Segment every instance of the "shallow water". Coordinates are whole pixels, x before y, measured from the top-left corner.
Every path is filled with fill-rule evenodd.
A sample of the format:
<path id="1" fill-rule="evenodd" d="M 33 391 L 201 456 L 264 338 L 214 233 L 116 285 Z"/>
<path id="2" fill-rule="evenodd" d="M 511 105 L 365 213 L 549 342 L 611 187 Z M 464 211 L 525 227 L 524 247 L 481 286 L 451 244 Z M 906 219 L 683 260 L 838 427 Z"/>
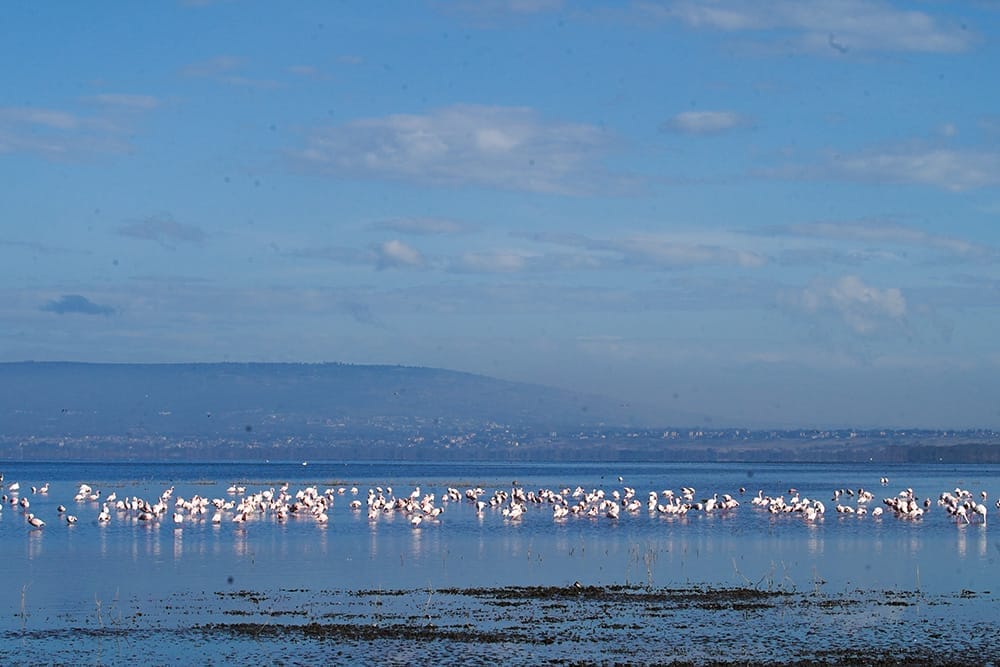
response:
<path id="1" fill-rule="evenodd" d="M 996 520 L 1000 473 L 996 466 L 723 465 L 309 463 L 225 464 L 34 464 L 8 462 L 2 466 L 6 485 L 16 481 L 45 528 L 31 530 L 18 506 L 6 504 L 0 515 L 0 655 L 2 662 L 126 663 L 137 656 L 155 664 L 188 659 L 222 662 L 265 654 L 275 660 L 313 662 L 340 658 L 365 661 L 382 654 L 388 641 L 402 662 L 430 662 L 438 653 L 491 662 L 505 655 L 537 656 L 538 661 L 649 661 L 796 658 L 795 647 L 843 647 L 844 627 L 874 650 L 915 644 L 906 628 L 955 624 L 962 632 L 921 634 L 926 649 L 975 650 L 989 629 L 972 636 L 965 627 L 994 618 L 1000 545 L 993 525 L 957 523 L 935 505 L 918 521 L 836 514 L 830 497 L 835 489 L 865 487 L 879 500 L 909 486 L 921 500 L 958 487 L 988 494 L 991 521 Z M 647 591 L 733 589 L 792 594 L 794 600 L 755 609 L 701 608 L 672 623 L 684 626 L 674 640 L 641 629 L 664 626 L 664 616 L 637 597 L 588 600 L 579 619 L 556 607 L 544 614 L 526 600 L 521 616 L 562 628 L 551 636 L 500 623 L 513 639 L 505 642 L 461 641 L 456 634 L 438 633 L 430 644 L 400 633 L 327 642 L 323 635 L 240 633 L 235 623 L 248 621 L 282 627 L 333 621 L 392 627 L 412 617 L 419 623 L 485 632 L 482 597 L 455 593 L 447 612 L 438 591 L 535 587 L 574 590 L 624 585 Z M 225 490 L 236 481 L 250 493 L 289 484 L 290 491 L 309 486 L 338 489 L 326 526 L 293 514 L 283 524 L 268 515 L 244 523 L 196 521 L 139 522 L 128 513 L 113 512 L 109 524 L 97 524 L 101 503 L 72 501 L 81 482 L 103 493 L 154 499 L 172 486 L 175 498 L 232 498 Z M 635 490 L 643 510 L 617 518 L 572 516 L 556 522 L 548 504 L 531 506 L 520 520 L 509 520 L 495 507 L 478 516 L 472 502 L 440 502 L 447 487 L 510 491 L 513 482 L 525 489 Z M 349 508 L 354 485 L 363 504 L 369 488 L 393 489 L 394 496 L 434 493 L 445 512 L 414 529 L 400 512 L 375 519 Z M 729 492 L 743 503 L 737 509 L 674 517 L 645 511 L 647 492 L 695 486 L 697 499 Z M 772 515 L 749 504 L 753 494 L 785 495 L 791 487 L 828 505 L 824 519 L 811 524 L 798 515 Z M 681 652 L 692 639 L 716 642 L 719 653 Z M 80 520 L 71 527 L 60 519 L 55 507 L 61 503 Z M 611 631 L 620 625 L 629 631 L 624 654 Z M 883 605 L 893 594 L 920 604 Z M 510 611 L 487 595 L 486 608 Z M 560 637 L 589 637 L 567 646 Z M 48 481 L 47 495 L 30 492 Z M 382 619 L 369 613 L 376 598 Z M 782 641 L 760 640 L 777 632 Z"/>

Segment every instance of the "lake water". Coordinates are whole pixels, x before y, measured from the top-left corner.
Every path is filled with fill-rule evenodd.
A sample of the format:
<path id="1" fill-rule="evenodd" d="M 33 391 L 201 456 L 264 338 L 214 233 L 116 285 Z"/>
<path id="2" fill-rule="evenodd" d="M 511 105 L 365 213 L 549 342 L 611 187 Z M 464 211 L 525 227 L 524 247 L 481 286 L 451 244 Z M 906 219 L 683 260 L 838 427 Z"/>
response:
<path id="1" fill-rule="evenodd" d="M 808 658 L 835 662 L 855 650 L 889 656 L 997 663 L 1000 547 L 997 531 L 1000 470 L 996 466 L 660 464 L 425 464 L 403 463 L 122 464 L 6 462 L 1 466 L 7 498 L 0 518 L 0 662 L 25 664 L 228 663 L 248 659 L 295 665 L 349 661 L 416 665 L 456 656 L 461 663 L 562 662 L 778 661 Z M 211 512 L 175 524 L 171 518 L 177 498 L 240 499 L 226 490 L 235 483 L 253 492 L 313 487 L 333 500 L 325 525 L 303 511 L 280 521 L 272 511 L 235 523 L 231 509 L 214 525 Z M 836 513 L 833 491 L 861 488 L 874 493 L 871 509 L 908 487 L 920 501 L 960 488 L 987 495 L 988 523 L 956 521 L 935 502 L 919 520 Z M 633 487 L 642 510 L 553 520 L 552 503 L 528 503 L 521 518 L 504 517 L 505 503 L 479 511 L 463 494 L 478 486 L 486 502 L 495 491 L 602 490 L 607 498 Z M 729 493 L 741 503 L 736 509 L 671 515 L 645 508 L 649 492 L 680 491 L 694 486 L 696 501 Z M 385 497 L 407 498 L 417 487 L 444 511 L 414 527 L 402 511 L 368 516 L 367 491 L 380 487 Z M 156 499 L 173 487 L 168 510 L 158 521 L 139 521 L 135 512 L 111 511 L 108 523 L 97 522 L 106 497 Z M 799 513 L 773 514 L 750 503 L 755 494 L 790 497 L 789 490 L 826 504 L 824 516 L 809 522 Z M 82 482 L 101 492 L 100 501 L 73 501 Z M 56 509 L 61 503 L 79 520 L 69 526 Z M 441 502 L 449 486 L 464 496 L 458 502 Z M 27 511 L 46 521 L 41 529 L 27 525 Z M 14 481 L 29 509 L 12 503 Z M 838 501 L 856 507 L 856 493 Z M 49 483 L 47 495 L 30 491 Z"/>

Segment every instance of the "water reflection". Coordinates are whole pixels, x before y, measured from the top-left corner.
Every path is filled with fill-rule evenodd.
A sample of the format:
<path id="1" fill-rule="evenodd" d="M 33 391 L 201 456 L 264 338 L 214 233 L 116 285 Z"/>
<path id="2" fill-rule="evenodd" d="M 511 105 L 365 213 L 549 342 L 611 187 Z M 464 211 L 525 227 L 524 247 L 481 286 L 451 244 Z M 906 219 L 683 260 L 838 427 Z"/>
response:
<path id="1" fill-rule="evenodd" d="M 823 534 L 819 526 L 815 524 L 809 524 L 809 535 L 807 539 L 807 549 L 811 556 L 819 556 L 823 554 L 824 546 Z"/>
<path id="2" fill-rule="evenodd" d="M 221 531 L 218 525 L 214 523 L 212 533 L 211 554 L 213 559 L 217 559 L 222 554 Z"/>
<path id="3" fill-rule="evenodd" d="M 375 524 L 373 521 L 369 534 L 369 558 L 374 561 L 378 555 L 378 545 L 377 532 L 375 528 Z"/>
<path id="4" fill-rule="evenodd" d="M 414 557 L 419 558 L 422 554 L 422 549 L 423 529 L 419 527 L 411 528 L 410 551 Z"/>
<path id="5" fill-rule="evenodd" d="M 43 530 L 29 530 L 28 545 L 28 560 L 34 560 L 42 555 Z"/>
<path id="6" fill-rule="evenodd" d="M 919 537 L 915 533 L 911 535 L 908 543 L 909 549 L 909 553 L 911 556 L 915 556 L 920 553 L 921 547 L 921 541 Z"/>
<path id="7" fill-rule="evenodd" d="M 154 559 L 158 561 L 161 555 L 160 532 L 156 527 L 149 523 L 147 529 L 147 542 L 150 546 L 149 550 Z"/>
<path id="8" fill-rule="evenodd" d="M 99 552 L 102 557 L 106 557 L 108 553 L 108 544 L 107 531 L 102 528 L 98 532 L 99 537 L 98 540 L 99 548 Z"/>
<path id="9" fill-rule="evenodd" d="M 327 555 L 328 533 L 329 528 L 328 524 L 324 523 L 322 524 L 318 524 L 319 534 L 318 539 L 319 553 L 324 556 Z"/>
<path id="10" fill-rule="evenodd" d="M 239 558 L 243 558 L 247 556 L 248 552 L 247 537 L 247 533 L 245 529 L 241 527 L 235 530 L 233 534 L 233 546 L 234 554 Z"/>

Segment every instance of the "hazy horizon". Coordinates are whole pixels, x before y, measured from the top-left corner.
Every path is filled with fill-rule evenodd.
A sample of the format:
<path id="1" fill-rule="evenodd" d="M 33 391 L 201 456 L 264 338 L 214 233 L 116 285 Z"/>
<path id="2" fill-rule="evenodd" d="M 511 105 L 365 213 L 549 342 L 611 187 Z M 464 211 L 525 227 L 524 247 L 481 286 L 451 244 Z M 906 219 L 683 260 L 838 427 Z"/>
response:
<path id="1" fill-rule="evenodd" d="M 0 361 L 164 362 L 333 362 L 441 368 L 577 391 L 718 425 L 970 428 L 1000 426 L 1000 357 L 993 339 L 1000 310 L 1000 94 L 993 87 L 1000 6 L 977 2 L 911 3 L 883 0 L 568 2 L 561 0 L 505 0 L 273 5 L 255 0 L 167 0 L 114 7 L 17 5 L 6 11 L 0 118 L 0 175 L 8 185 L 0 215 Z"/>
<path id="2" fill-rule="evenodd" d="M 803 417 L 799 422 L 786 422 L 720 417 L 715 415 L 686 412 L 677 408 L 659 408 L 655 401 L 618 402 L 613 394 L 579 390 L 540 383 L 521 383 L 524 385 L 566 391 L 580 399 L 594 399 L 598 402 L 586 409 L 595 411 L 587 419 L 604 419 L 608 426 L 641 426 L 645 428 L 670 427 L 717 429 L 848 429 L 890 429 L 894 430 L 921 429 L 958 430 L 993 429 L 987 424 L 936 423 L 924 420 L 902 421 L 907 413 L 903 411 L 896 415 L 876 416 L 871 422 L 807 421 L 808 411 L 802 411 Z M 358 364 L 333 360 L 306 362 L 274 362 L 254 360 L 150 362 L 118 362 L 59 360 L 20 360 L 16 361 L 0 361 L 0 371 L 4 366 L 40 364 L 44 365 L 121 366 L 210 366 L 214 365 L 341 366 L 356 368 L 396 368 L 464 374 L 485 378 L 517 383 L 522 382 L 487 374 L 437 367 L 395 364 Z M 553 422 L 565 422 L 565 413 L 553 418 Z M 571 409 L 577 410 L 587 401 Z M 676 402 L 679 397 L 670 397 Z M 472 400 L 476 397 L 466 396 Z"/>

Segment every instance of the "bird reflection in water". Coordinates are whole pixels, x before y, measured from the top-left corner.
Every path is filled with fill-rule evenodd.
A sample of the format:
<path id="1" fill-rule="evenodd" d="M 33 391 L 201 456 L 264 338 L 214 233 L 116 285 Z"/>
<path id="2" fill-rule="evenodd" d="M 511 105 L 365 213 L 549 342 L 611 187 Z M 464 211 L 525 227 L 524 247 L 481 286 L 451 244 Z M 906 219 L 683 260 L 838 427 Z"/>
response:
<path id="1" fill-rule="evenodd" d="M 824 542 L 822 534 L 816 524 L 807 524 L 810 531 L 807 541 L 807 548 L 810 555 L 819 556 L 823 554 L 824 548 Z"/>
<path id="2" fill-rule="evenodd" d="M 38 530 L 29 531 L 28 552 L 28 556 L 29 560 L 33 560 L 41 556 L 42 554 L 43 539 L 44 531 Z"/>
<path id="3" fill-rule="evenodd" d="M 236 556 L 241 558 L 246 556 L 248 552 L 247 545 L 247 537 L 245 529 L 240 528 L 234 531 L 233 536 L 233 549 Z"/>
<path id="4" fill-rule="evenodd" d="M 410 550 L 412 555 L 416 558 L 418 558 L 422 555 L 423 545 L 422 543 L 423 529 L 419 527 L 414 527 L 411 531 L 411 546 Z"/>

